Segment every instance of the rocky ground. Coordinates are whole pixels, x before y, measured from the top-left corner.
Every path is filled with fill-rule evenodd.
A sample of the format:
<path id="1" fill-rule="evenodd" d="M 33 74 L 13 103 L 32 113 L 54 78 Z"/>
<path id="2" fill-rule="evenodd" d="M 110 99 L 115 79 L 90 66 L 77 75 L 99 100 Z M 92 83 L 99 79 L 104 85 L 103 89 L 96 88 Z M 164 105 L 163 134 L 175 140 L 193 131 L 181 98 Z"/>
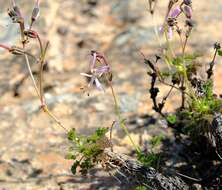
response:
<path id="1" fill-rule="evenodd" d="M 65 125 L 69 129 L 74 127 L 80 132 L 86 134 L 92 132 L 97 126 L 110 126 L 115 119 L 111 94 L 108 88 L 105 94 L 92 90 L 89 97 L 80 89 L 87 81 L 78 73 L 87 71 L 90 50 L 94 49 L 104 53 L 112 66 L 114 86 L 118 95 L 123 116 L 127 119 L 128 126 L 135 141 L 143 144 L 154 135 L 161 133 L 167 135 L 171 134 L 169 130 L 163 127 L 161 121 L 156 121 L 157 117 L 151 109 L 152 105 L 149 98 L 146 71 L 140 51 L 149 56 L 153 55 L 159 48 L 153 29 L 155 25 L 147 11 L 148 6 L 145 0 L 126 0 L 122 1 L 114 0 L 46 0 L 41 2 L 41 18 L 35 28 L 45 40 L 50 40 L 50 48 L 47 57 L 49 69 L 44 78 L 44 85 L 48 105 L 52 111 Z M 0 166 L 0 190 L 33 190 L 37 189 L 62 190 L 131 189 L 124 184 L 120 185 L 115 179 L 100 169 L 92 171 L 92 175 L 85 177 L 71 175 L 70 168 L 71 162 L 64 159 L 68 146 L 65 132 L 43 113 L 39 109 L 39 102 L 35 94 L 30 79 L 25 80 L 15 95 L 14 86 L 27 72 L 23 58 L 11 56 L 0 49 Z M 211 2 L 193 0 L 194 15 L 197 25 L 193 33 L 192 40 L 189 44 L 189 51 L 194 50 L 204 55 L 201 64 L 208 63 L 211 59 L 214 41 L 222 42 L 221 32 L 222 28 L 222 2 L 218 0 Z M 17 44 L 19 39 L 18 28 L 10 23 L 6 13 L 9 3 L 4 0 L 0 0 L 0 42 L 6 44 Z M 113 129 L 115 150 L 124 153 L 130 153 L 130 144 L 128 140 L 120 129 Z M 218 59 L 215 87 L 216 93 L 222 93 L 221 72 L 222 74 L 221 60 Z M 158 26 L 162 23 L 167 2 L 159 0 L 158 11 L 155 19 Z M 25 15 L 29 15 L 32 8 L 32 0 L 18 1 Z M 171 110 L 177 103 L 176 98 L 167 104 L 167 109 Z M 37 52 L 33 44 L 32 53 Z M 174 45 L 178 49 L 176 38 Z M 35 63 L 32 70 L 36 69 Z"/>

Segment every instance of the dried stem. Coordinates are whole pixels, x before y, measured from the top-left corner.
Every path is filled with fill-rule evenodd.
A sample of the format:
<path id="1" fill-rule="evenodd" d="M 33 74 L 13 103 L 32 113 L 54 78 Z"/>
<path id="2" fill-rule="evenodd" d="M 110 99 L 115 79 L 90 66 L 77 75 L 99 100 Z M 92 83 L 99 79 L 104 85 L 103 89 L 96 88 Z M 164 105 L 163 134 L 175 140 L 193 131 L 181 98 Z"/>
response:
<path id="1" fill-rule="evenodd" d="M 212 61 L 210 63 L 210 67 L 207 71 L 207 78 L 210 79 L 213 74 L 213 68 L 215 64 L 215 60 L 218 52 L 218 50 L 216 47 L 215 51 Z"/>

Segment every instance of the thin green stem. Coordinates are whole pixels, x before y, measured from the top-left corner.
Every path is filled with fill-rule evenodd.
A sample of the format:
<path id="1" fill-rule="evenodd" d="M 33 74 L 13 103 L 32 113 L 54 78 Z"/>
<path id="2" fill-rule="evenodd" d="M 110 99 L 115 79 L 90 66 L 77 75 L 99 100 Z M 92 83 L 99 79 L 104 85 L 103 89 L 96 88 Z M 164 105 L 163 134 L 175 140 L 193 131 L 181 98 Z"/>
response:
<path id="1" fill-rule="evenodd" d="M 107 78 L 108 83 L 111 90 L 114 102 L 115 108 L 115 112 L 119 121 L 120 126 L 124 131 L 128 137 L 132 145 L 135 149 L 137 152 L 138 153 L 142 152 L 141 151 L 139 147 L 137 146 L 130 135 L 128 130 L 121 116 L 119 107 L 116 95 L 111 81 Z"/>

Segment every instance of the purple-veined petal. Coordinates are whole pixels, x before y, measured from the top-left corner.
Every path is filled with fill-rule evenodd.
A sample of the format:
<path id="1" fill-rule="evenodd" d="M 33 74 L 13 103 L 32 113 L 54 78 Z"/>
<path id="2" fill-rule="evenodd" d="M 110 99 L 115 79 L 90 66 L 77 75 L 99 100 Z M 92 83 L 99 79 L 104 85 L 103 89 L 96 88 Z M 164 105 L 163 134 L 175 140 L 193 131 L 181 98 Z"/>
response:
<path id="1" fill-rule="evenodd" d="M 96 77 L 95 79 L 95 84 L 97 89 L 101 91 L 104 91 L 104 89 L 102 85 Z"/>
<path id="2" fill-rule="evenodd" d="M 80 75 L 87 77 L 92 78 L 92 75 L 85 73 L 80 73 Z"/>
<path id="3" fill-rule="evenodd" d="M 108 65 L 104 65 L 106 66 L 101 66 L 94 69 L 94 73 L 97 75 L 102 75 L 102 74 L 110 72 L 110 66 Z"/>
<path id="4" fill-rule="evenodd" d="M 181 12 L 180 6 L 179 8 L 178 6 L 170 12 L 169 17 L 174 18 L 178 17 Z"/>

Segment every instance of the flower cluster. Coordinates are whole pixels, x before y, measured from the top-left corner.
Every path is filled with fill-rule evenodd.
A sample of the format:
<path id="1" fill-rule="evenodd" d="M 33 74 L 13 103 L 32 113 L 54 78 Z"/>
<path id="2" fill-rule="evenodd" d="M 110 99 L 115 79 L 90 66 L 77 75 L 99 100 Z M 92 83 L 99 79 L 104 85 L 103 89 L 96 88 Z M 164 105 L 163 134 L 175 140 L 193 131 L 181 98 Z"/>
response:
<path id="1" fill-rule="evenodd" d="M 191 21 L 192 17 L 192 1 L 190 0 L 184 0 L 179 4 L 177 4 L 178 1 L 171 0 L 169 3 L 168 8 L 168 9 L 164 24 L 160 29 L 161 33 L 167 32 L 169 40 L 170 39 L 172 39 L 173 35 L 173 31 L 175 28 L 177 32 L 180 36 L 182 31 L 181 28 L 179 26 L 177 21 L 179 16 L 182 14 L 186 17 L 186 26 L 190 27 L 190 23 L 194 23 Z M 190 29 L 189 27 L 188 31 Z M 188 33 L 187 31 L 186 33 Z"/>

